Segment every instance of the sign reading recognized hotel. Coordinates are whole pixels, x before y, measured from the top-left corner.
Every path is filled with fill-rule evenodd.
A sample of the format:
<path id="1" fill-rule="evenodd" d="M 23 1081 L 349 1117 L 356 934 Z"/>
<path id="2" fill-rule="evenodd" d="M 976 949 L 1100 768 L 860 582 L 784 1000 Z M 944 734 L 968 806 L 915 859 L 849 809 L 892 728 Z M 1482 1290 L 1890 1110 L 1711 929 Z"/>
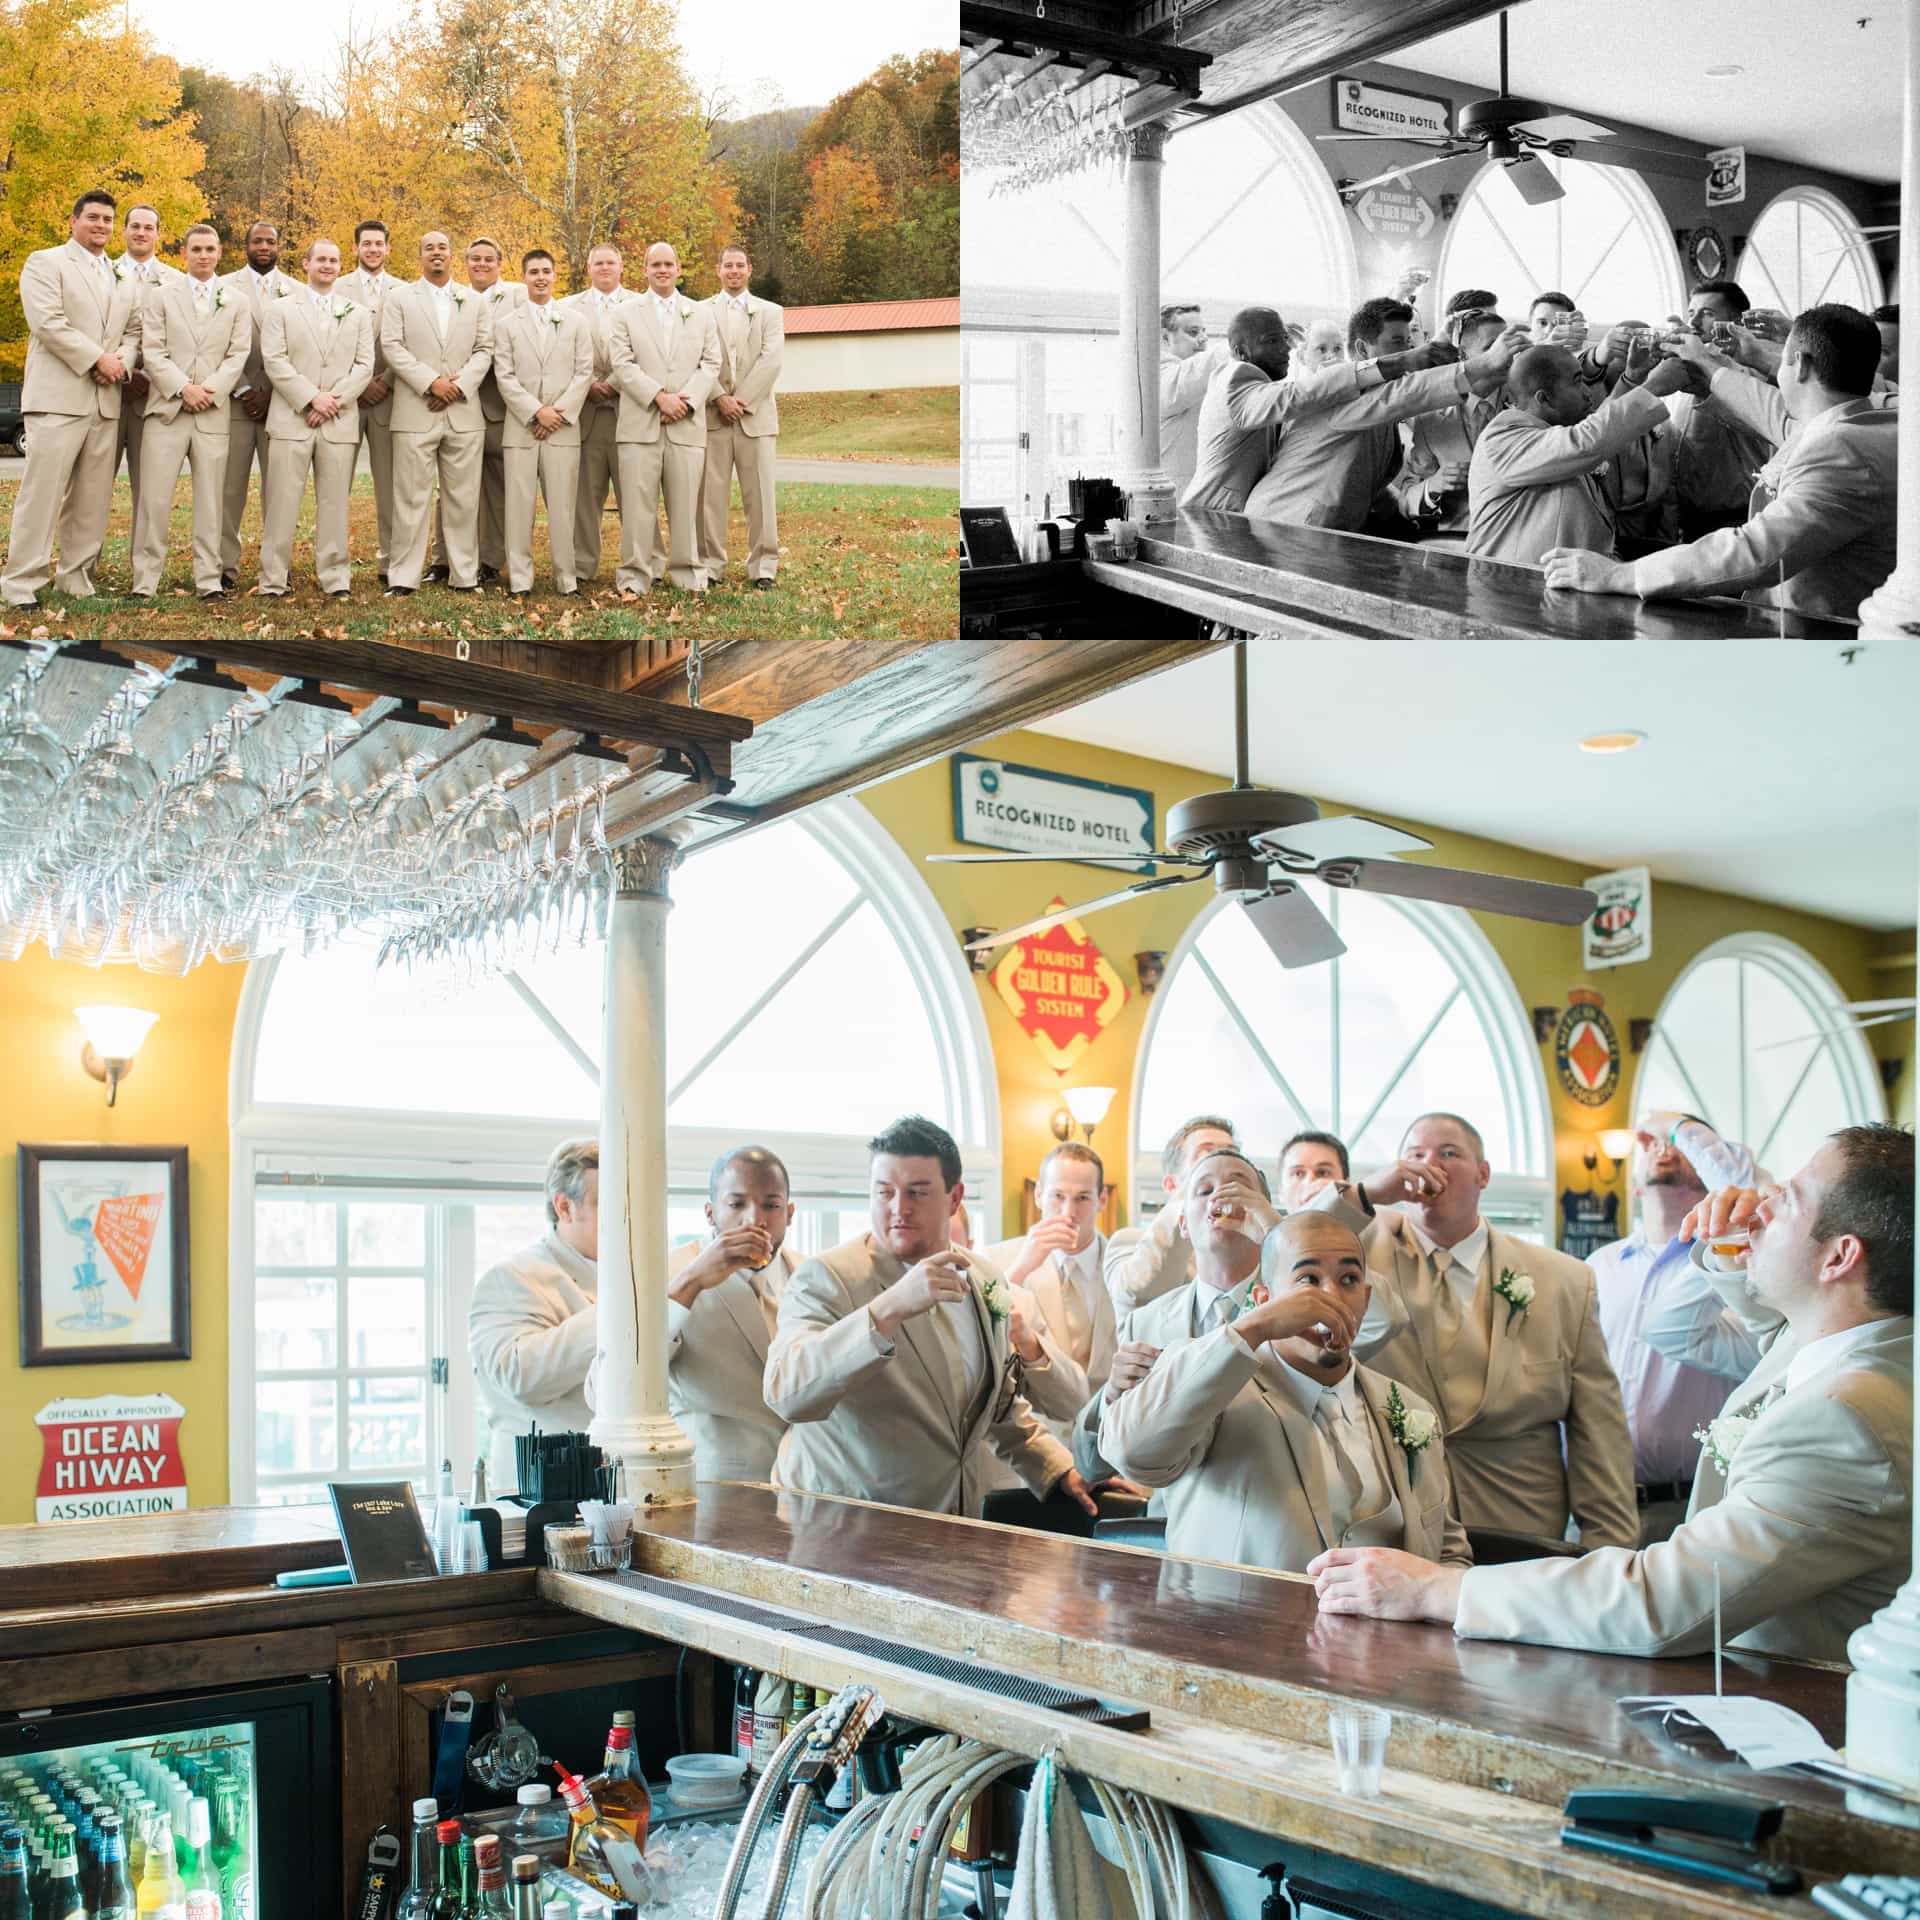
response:
<path id="1" fill-rule="evenodd" d="M 1095 1040 L 1120 1013 L 1128 997 L 1123 981 L 1078 922 L 1066 919 L 1048 931 L 1015 943 L 991 972 L 992 985 L 1019 1025 L 1034 1041 L 1050 1068 L 1063 1075 L 1073 1069 Z M 1065 904 L 1058 896 L 1049 903 L 1049 911 Z"/>
<path id="2" fill-rule="evenodd" d="M 1335 127 L 1342 132 L 1394 136 L 1412 139 L 1447 138 L 1452 132 L 1450 103 L 1447 99 L 1378 86 L 1346 75 L 1332 80 Z"/>
<path id="3" fill-rule="evenodd" d="M 966 754 L 953 755 L 954 838 L 963 843 L 1070 860 L 1122 858 L 1107 871 L 1153 873 L 1155 803 L 1151 792 L 1066 776 L 1047 770 Z"/>

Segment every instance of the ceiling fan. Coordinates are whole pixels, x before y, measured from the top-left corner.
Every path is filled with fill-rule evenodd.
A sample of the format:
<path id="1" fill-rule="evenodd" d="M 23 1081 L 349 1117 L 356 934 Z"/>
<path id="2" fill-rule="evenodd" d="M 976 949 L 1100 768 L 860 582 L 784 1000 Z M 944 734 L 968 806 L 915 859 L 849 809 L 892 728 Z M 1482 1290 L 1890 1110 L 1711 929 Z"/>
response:
<path id="1" fill-rule="evenodd" d="M 1914 1019 L 1918 1003 L 1913 996 L 1845 1003 L 1835 1012 L 1868 1017 L 1838 1020 L 1784 1040 L 1763 1044 L 1757 1051 L 1773 1050 L 1814 1040 L 1822 1041 L 1880 1025 Z"/>
<path id="2" fill-rule="evenodd" d="M 1046 913 L 1009 930 L 985 932 L 967 943 L 969 951 L 1000 947 L 1140 896 L 1211 877 L 1217 892 L 1236 901 L 1282 967 L 1308 966 L 1336 958 L 1347 950 L 1336 929 L 1297 882 L 1308 876 L 1332 887 L 1410 898 L 1571 926 L 1582 924 L 1597 908 L 1591 890 L 1449 868 L 1403 864 L 1397 855 L 1430 850 L 1432 842 L 1361 816 L 1321 817 L 1316 802 L 1302 796 L 1255 788 L 1249 781 L 1246 641 L 1234 648 L 1235 782 L 1231 790 L 1198 795 L 1167 809 L 1168 850 L 1145 858 L 1188 870 L 1146 879 L 1109 894 Z M 942 863 L 1014 863 L 1058 859 L 1053 854 L 928 855 Z M 1092 863 L 1137 867 L 1143 856 L 1098 856 Z"/>
<path id="3" fill-rule="evenodd" d="M 1395 168 L 1360 181 L 1340 181 L 1338 190 L 1348 199 L 1360 191 L 1476 152 L 1503 163 L 1517 191 L 1528 204 L 1547 204 L 1564 197 L 1564 189 L 1541 160 L 1542 153 L 1705 180 L 1708 169 L 1704 157 L 1671 151 L 1633 148 L 1617 144 L 1609 128 L 1571 114 L 1553 112 L 1542 102 L 1508 94 L 1508 14 L 1499 14 L 1499 95 L 1461 105 L 1456 115 L 1455 136 L 1406 136 L 1386 134 L 1323 134 L 1316 137 L 1324 143 L 1420 145 L 1445 149 L 1434 159 Z"/>

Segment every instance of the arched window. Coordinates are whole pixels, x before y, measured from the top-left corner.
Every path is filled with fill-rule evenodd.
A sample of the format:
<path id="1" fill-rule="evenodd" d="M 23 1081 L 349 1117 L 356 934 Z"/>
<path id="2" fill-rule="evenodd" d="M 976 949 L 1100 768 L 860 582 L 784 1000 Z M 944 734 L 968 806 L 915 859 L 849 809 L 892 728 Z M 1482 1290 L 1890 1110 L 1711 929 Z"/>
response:
<path id="1" fill-rule="evenodd" d="M 1724 1135 L 1744 1142 L 1772 1173 L 1783 1178 L 1803 1163 L 1827 1134 L 1844 1125 L 1885 1119 L 1884 1095 L 1872 1055 L 1844 1009 L 1844 994 L 1820 964 L 1794 944 L 1766 934 L 1742 933 L 1717 941 L 1695 958 L 1670 988 L 1659 1010 L 1635 1083 L 1635 1117 L 1658 1110 L 1696 1113 Z"/>
<path id="2" fill-rule="evenodd" d="M 1021 192 L 997 192 L 995 172 L 970 164 L 962 177 L 962 238 L 966 333 L 963 368 L 963 498 L 970 504 L 1061 503 L 1074 473 L 1108 471 L 1117 452 L 1118 326 L 1125 191 L 1120 169 L 1097 166 Z M 1356 269 L 1348 222 L 1312 143 L 1279 107 L 1270 103 L 1179 130 L 1166 144 L 1162 187 L 1161 300 L 1199 303 L 1210 334 L 1222 338 L 1232 314 L 1248 304 L 1270 302 L 1292 320 L 1346 316 L 1356 301 Z"/>
<path id="3" fill-rule="evenodd" d="M 1607 323 L 1630 318 L 1653 320 L 1684 307 L 1684 289 L 1670 231 L 1646 183 L 1628 169 L 1544 155 L 1537 163 L 1550 169 L 1565 191 L 1562 199 L 1536 206 L 1524 201 L 1500 162 L 1490 162 L 1475 175 L 1449 225 L 1440 266 L 1441 303 L 1462 287 L 1477 286 L 1495 290 L 1508 317 L 1525 319 L 1526 303 L 1540 290 L 1563 290 L 1592 322 Z"/>
<path id="4" fill-rule="evenodd" d="M 1842 303 L 1869 313 L 1882 302 L 1882 279 L 1861 226 L 1841 201 L 1821 188 L 1797 187 L 1785 190 L 1768 203 L 1754 222 L 1739 261 L 1736 278 L 1756 306 L 1773 307 L 1791 316 L 1820 303 Z"/>
<path id="5" fill-rule="evenodd" d="M 1488 1217 L 1537 1238 L 1549 1228 L 1552 1120 L 1538 1051 L 1513 984 L 1484 936 L 1465 913 L 1302 883 L 1339 930 L 1349 950 L 1329 965 L 1283 970 L 1237 908 L 1218 902 L 1190 927 L 1155 998 L 1141 1052 L 1136 1087 L 1136 1209 L 1159 1200 L 1159 1143 L 1195 1112 L 1223 1112 L 1270 1173 L 1284 1140 L 1303 1127 L 1331 1131 L 1347 1142 L 1356 1168 L 1371 1169 L 1393 1159 L 1408 1122 L 1429 1109 L 1459 1111 L 1482 1130 L 1495 1178 L 1485 1201 Z"/>
<path id="6" fill-rule="evenodd" d="M 540 1176 L 555 1141 L 597 1129 L 603 962 L 598 943 L 544 955 L 512 976 L 470 982 L 456 969 L 375 969 L 371 946 L 347 945 L 255 965 L 242 998 L 232 1074 L 234 1137 L 230 1264 L 233 1499 L 271 1503 L 322 1499 L 327 1479 L 425 1477 L 443 1455 L 468 1463 L 474 1426 L 465 1319 L 475 1277 L 546 1228 Z M 837 801 L 694 855 L 676 872 L 667 933 L 669 1181 L 674 1238 L 702 1232 L 706 1174 L 715 1154 L 748 1138 L 774 1147 L 792 1171 L 800 1250 L 828 1247 L 860 1230 L 866 1215 L 866 1138 L 901 1111 L 921 1110 L 950 1128 L 987 1212 L 998 1192 L 998 1099 L 978 996 L 944 918 L 911 863 L 857 802 Z"/>

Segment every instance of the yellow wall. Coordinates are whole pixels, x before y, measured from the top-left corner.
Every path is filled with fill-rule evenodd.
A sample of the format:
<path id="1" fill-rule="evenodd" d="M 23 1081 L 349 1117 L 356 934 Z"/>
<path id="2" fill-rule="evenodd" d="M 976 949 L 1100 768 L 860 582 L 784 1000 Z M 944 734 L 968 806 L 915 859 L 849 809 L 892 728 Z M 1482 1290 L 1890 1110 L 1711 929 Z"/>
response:
<path id="1" fill-rule="evenodd" d="M 0 1349 L 0 1523 L 31 1520 L 40 1446 L 32 1415 L 49 1400 L 85 1393 L 168 1391 L 184 1404 L 183 1450 L 193 1505 L 217 1504 L 227 1497 L 227 1075 L 243 969 L 208 964 L 184 981 L 60 965 L 38 948 L 0 972 L 0 1127 L 8 1141 L 188 1145 L 190 1158 L 193 1359 L 127 1368 L 95 1365 L 21 1370 L 17 1362 L 17 1169 L 0 1184 L 0 1245 L 10 1278 Z M 1652 1018 L 1670 981 L 1698 949 L 1732 930 L 1763 929 L 1795 941 L 1823 962 L 1850 998 L 1911 992 L 1912 974 L 1868 967 L 1871 958 L 1913 952 L 1912 931 L 1881 934 L 1696 889 L 1656 882 L 1655 960 L 1587 978 L 1577 970 L 1577 933 L 1492 917 L 1480 921 L 1526 1006 L 1564 1005 L 1569 987 L 1586 984 L 1600 990 L 1624 1048 L 1632 1018 Z M 1089 929 L 1129 986 L 1129 1004 L 1070 1077 L 1077 1083 L 1111 1083 L 1120 1093 L 1095 1142 L 1119 1174 L 1132 1147 L 1128 1097 L 1149 1000 L 1137 992 L 1131 955 L 1140 950 L 1172 950 L 1211 889 L 1195 885 L 1102 914 Z M 1017 1226 L 1023 1181 L 1053 1142 L 1048 1123 L 1065 1081 L 1051 1071 L 981 974 L 977 979 L 998 1073 L 1003 1125 L 1004 1220 Z M 1049 865 L 919 868 L 953 926 L 1011 926 L 1060 893 L 1070 901 L 1101 891 L 1098 869 Z M 1155 791 L 1159 812 L 1183 797 L 1228 783 L 1218 775 L 1015 732 L 981 749 L 1010 759 Z M 78 1064 L 82 1037 L 71 1009 L 101 998 L 139 1005 L 161 1014 L 113 1111 Z M 913 858 L 953 850 L 950 773 L 944 761 L 869 790 L 861 799 Z M 1548 1061 L 1563 1184 L 1584 1185 L 1579 1138 L 1627 1120 L 1634 1060 L 1627 1057 L 1618 1098 L 1605 1110 L 1582 1109 L 1560 1094 Z M 1579 867 L 1484 841 L 1425 828 L 1443 861 L 1556 881 L 1578 881 Z M 1869 1034 L 1888 1056 L 1911 1056 L 1915 1029 L 1899 1024 Z M 1891 1100 L 1897 1118 L 1913 1118 L 1912 1066 Z M 1343 810 L 1337 796 L 1319 796 L 1327 811 Z"/>
<path id="2" fill-rule="evenodd" d="M 186 1409 L 179 1433 L 191 1505 L 223 1504 L 227 1495 L 227 1224 L 229 1168 L 227 1070 L 243 968 L 208 964 L 186 979 L 163 979 L 125 968 L 93 969 L 55 962 L 38 945 L 0 972 L 0 1128 L 13 1163 L 0 1187 L 0 1248 L 8 1279 L 0 1344 L 0 1524 L 32 1521 L 41 1447 L 33 1416 L 51 1400 L 101 1393 L 170 1393 Z M 18 1333 L 18 1162 L 12 1146 L 21 1141 L 143 1146 L 185 1144 L 189 1150 L 191 1359 L 131 1365 L 80 1364 L 21 1369 Z M 160 1015 L 110 1111 L 103 1086 L 81 1069 L 82 1036 L 73 1007 L 98 1002 L 139 1006 Z"/>

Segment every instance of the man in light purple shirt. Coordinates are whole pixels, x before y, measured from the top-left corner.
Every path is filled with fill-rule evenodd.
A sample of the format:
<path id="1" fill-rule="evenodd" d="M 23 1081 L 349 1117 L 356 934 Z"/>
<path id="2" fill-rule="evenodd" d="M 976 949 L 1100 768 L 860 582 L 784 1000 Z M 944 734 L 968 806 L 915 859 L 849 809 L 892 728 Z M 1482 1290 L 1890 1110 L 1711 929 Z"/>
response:
<path id="1" fill-rule="evenodd" d="M 1667 1539 L 1685 1515 L 1700 1446 L 1693 1433 L 1714 1418 L 1745 1371 L 1729 1375 L 1671 1358 L 1648 1342 L 1652 1322 L 1672 1325 L 1722 1310 L 1702 1270 L 1689 1261 L 1692 1243 L 1678 1238 L 1681 1222 L 1709 1191 L 1756 1185 L 1756 1168 L 1748 1148 L 1722 1139 L 1709 1124 L 1675 1112 L 1652 1112 L 1640 1122 L 1631 1169 L 1639 1217 L 1628 1237 L 1595 1250 L 1589 1262 L 1596 1276 L 1600 1322 L 1621 1392 L 1633 1441 L 1636 1494 L 1641 1510 L 1643 1547 Z"/>

